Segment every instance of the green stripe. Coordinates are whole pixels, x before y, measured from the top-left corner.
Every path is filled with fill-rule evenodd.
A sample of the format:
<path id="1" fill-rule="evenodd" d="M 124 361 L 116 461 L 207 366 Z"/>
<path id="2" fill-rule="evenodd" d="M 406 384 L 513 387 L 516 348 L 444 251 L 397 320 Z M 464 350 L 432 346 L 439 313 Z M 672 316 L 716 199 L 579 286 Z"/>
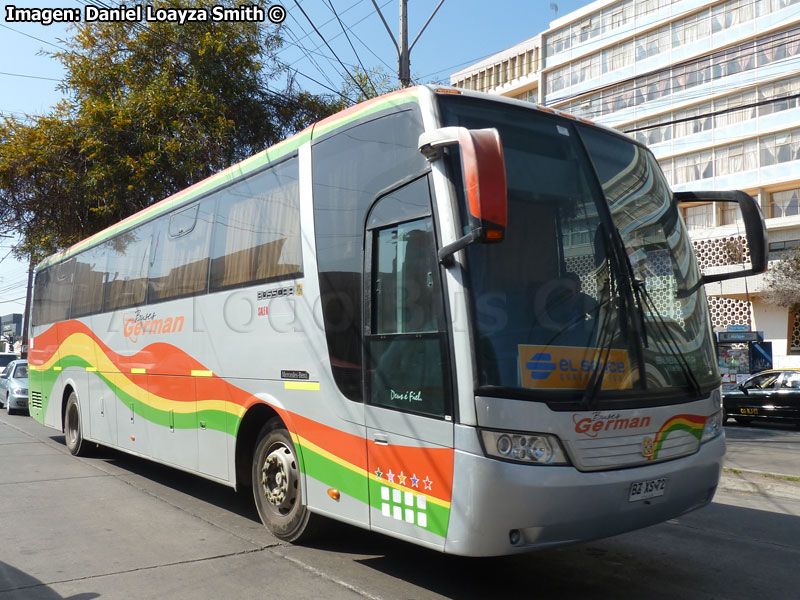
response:
<path id="1" fill-rule="evenodd" d="M 233 166 L 229 169 L 211 176 L 203 181 L 195 188 L 178 192 L 168 200 L 142 210 L 129 221 L 118 223 L 72 246 L 41 261 L 37 267 L 37 271 L 70 257 L 85 248 L 102 242 L 125 230 L 134 227 L 144 221 L 169 211 L 181 204 L 192 200 L 232 180 L 257 170 L 294 152 L 302 145 L 311 139 L 312 126 L 297 134 Z M 313 129 L 314 138 L 329 133 L 354 121 L 386 109 L 404 104 L 410 101 L 419 102 L 417 92 L 401 92 L 370 105 L 352 114 L 340 117 Z"/>
<path id="2" fill-rule="evenodd" d="M 206 409 L 187 413 L 173 413 L 172 419 L 175 429 L 198 429 L 200 420 L 206 421 L 206 428 L 216 430 L 234 436 L 242 419 L 237 416 L 222 410 Z M 133 409 L 134 414 L 143 418 L 155 424 L 167 428 L 171 425 L 170 411 L 159 409 L 138 400 L 119 388 L 102 372 L 95 372 L 90 375 L 98 377 L 115 396 L 126 409 Z M 59 375 L 63 372 L 51 368 L 46 371 L 37 371 L 41 377 L 39 384 L 43 398 L 42 421 L 47 411 L 47 405 L 51 399 L 54 386 Z M 73 355 L 59 359 L 53 366 L 60 366 L 64 369 L 71 367 L 80 367 L 83 371 L 86 366 L 91 366 L 85 359 Z M 49 390 L 45 400 L 44 390 Z"/>
<path id="3" fill-rule="evenodd" d="M 368 502 L 366 482 L 364 476 L 306 447 L 301 445 L 302 464 L 301 469 L 309 476 L 329 486 L 337 489 L 342 493 L 364 503 Z"/>

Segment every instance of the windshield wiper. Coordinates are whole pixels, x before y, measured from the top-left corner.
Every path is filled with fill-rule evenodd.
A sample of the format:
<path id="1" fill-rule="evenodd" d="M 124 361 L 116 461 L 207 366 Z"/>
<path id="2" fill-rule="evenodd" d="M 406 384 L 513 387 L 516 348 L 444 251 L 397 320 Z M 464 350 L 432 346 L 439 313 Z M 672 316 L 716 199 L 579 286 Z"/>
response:
<path id="1" fill-rule="evenodd" d="M 677 361 L 690 388 L 699 399 L 703 396 L 701 387 L 687 360 L 685 355 L 681 352 L 680 348 L 668 325 L 658 309 L 647 288 L 645 282 L 638 280 L 634 280 L 635 287 L 639 289 L 640 296 L 644 299 L 647 307 L 651 314 L 656 316 L 656 323 L 660 326 L 660 330 L 664 333 L 663 339 L 668 350 Z"/>

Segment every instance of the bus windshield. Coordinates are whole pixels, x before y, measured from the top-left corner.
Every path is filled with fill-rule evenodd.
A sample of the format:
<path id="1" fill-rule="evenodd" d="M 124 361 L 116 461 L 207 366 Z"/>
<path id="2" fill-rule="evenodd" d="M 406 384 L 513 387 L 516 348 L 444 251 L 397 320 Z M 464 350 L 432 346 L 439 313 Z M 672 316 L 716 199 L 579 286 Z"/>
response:
<path id="1" fill-rule="evenodd" d="M 443 126 L 498 129 L 503 146 L 508 186 L 508 224 L 502 244 L 474 244 L 466 250 L 479 393 L 500 393 L 523 398 L 603 400 L 620 399 L 686 398 L 687 390 L 696 396 L 719 383 L 704 293 L 687 234 L 667 184 L 650 151 L 614 133 L 532 109 L 462 97 L 440 98 Z M 447 162 L 454 181 L 461 181 L 459 162 L 451 155 Z"/>

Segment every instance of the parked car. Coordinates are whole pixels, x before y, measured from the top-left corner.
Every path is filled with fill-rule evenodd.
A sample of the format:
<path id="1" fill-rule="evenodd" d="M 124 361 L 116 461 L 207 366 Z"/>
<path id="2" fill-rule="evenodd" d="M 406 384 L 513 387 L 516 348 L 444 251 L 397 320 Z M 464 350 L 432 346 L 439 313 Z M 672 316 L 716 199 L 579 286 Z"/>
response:
<path id="1" fill-rule="evenodd" d="M 16 360 L 9 363 L 6 367 L 0 374 L 0 400 L 6 408 L 8 414 L 12 414 L 18 410 L 28 412 L 29 408 L 28 403 L 28 360 Z"/>
<path id="2" fill-rule="evenodd" d="M 0 353 L 0 371 L 7 366 L 10 362 L 18 359 L 17 355 L 13 353 Z"/>
<path id="3" fill-rule="evenodd" d="M 723 407 L 725 416 L 734 418 L 737 422 L 748 423 L 754 420 L 770 420 L 792 422 L 800 427 L 800 369 L 788 370 L 769 370 L 754 375 L 739 385 L 727 390 L 723 389 Z"/>

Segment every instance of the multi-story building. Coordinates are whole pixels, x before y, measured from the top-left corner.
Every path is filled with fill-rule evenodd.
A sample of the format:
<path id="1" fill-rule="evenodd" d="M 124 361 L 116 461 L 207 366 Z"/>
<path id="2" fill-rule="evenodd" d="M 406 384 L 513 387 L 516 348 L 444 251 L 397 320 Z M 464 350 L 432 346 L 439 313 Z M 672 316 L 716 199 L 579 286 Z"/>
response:
<path id="1" fill-rule="evenodd" d="M 767 224 L 771 259 L 779 261 L 783 253 L 800 246 L 800 0 L 599 0 L 552 22 L 547 31 L 450 76 L 452 85 L 538 102 L 619 129 L 647 144 L 656 156 L 674 190 L 740 189 L 758 199 Z M 745 325 L 762 332 L 771 343 L 775 367 L 800 366 L 800 313 L 764 302 L 764 275 L 706 285 L 715 329 L 722 331 L 731 325 Z M 736 206 L 717 203 L 681 206 L 702 268 L 706 271 L 740 263 L 748 254 Z M 521 56 L 539 57 L 539 62 L 521 71 L 518 67 Z"/>

